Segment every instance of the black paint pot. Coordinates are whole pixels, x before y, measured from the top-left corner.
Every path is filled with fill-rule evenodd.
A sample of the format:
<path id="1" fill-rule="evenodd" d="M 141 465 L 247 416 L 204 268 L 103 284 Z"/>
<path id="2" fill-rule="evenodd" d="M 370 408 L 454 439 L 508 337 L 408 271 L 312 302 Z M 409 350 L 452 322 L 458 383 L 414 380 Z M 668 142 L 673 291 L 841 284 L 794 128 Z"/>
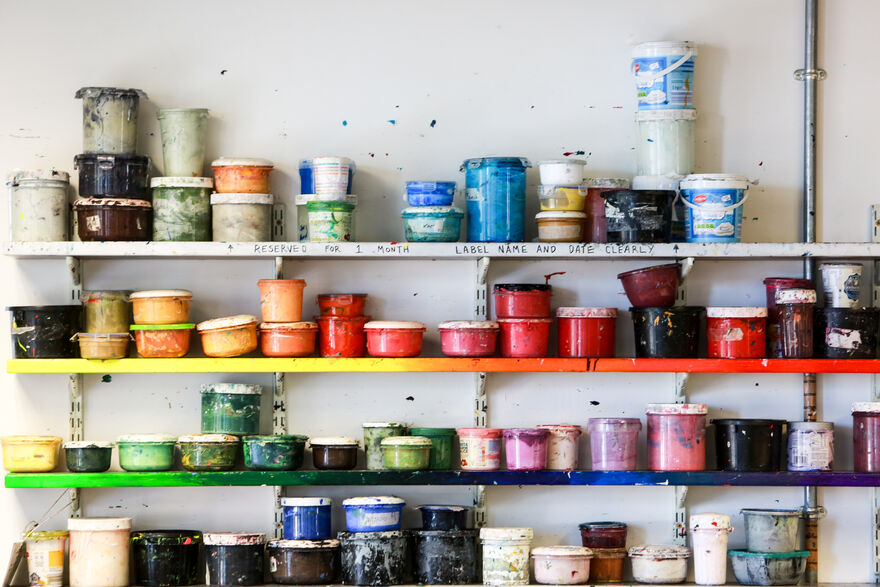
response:
<path id="1" fill-rule="evenodd" d="M 385 532 L 339 532 L 338 537 L 341 544 L 341 572 L 343 585 L 399 585 L 407 582 L 409 557 L 409 546 L 406 531 L 387 531 Z"/>
<path id="2" fill-rule="evenodd" d="M 605 210 L 607 237 L 608 243 L 651 243 L 670 242 L 672 203 L 676 195 L 675 191 L 657 190 L 614 190 L 600 193 L 605 201 Z"/>
<path id="3" fill-rule="evenodd" d="M 57 305 L 55 306 L 25 306 L 7 307 L 7 310 L 12 312 L 12 342 L 15 358 L 79 358 L 79 348 L 77 343 L 70 339 L 81 330 L 82 316 L 82 305 Z"/>
<path id="4" fill-rule="evenodd" d="M 631 308 L 635 337 L 635 357 L 640 358 L 694 358 L 698 356 L 701 332 L 705 332 L 701 325 L 705 312 L 705 307 L 687 306 L 667 307 Z"/>
<path id="5" fill-rule="evenodd" d="M 428 585 L 455 584 L 473 584 L 481 581 L 477 530 L 459 530 L 443 531 L 413 530 L 413 579 L 415 583 Z"/>
<path id="6" fill-rule="evenodd" d="M 820 358 L 839 359 L 875 359 L 877 355 L 878 326 L 880 328 L 880 310 L 873 308 L 859 309 L 837 308 L 822 308 L 815 311 L 815 355 Z"/>
<path id="7" fill-rule="evenodd" d="M 337 583 L 340 563 L 340 545 L 339 540 L 329 539 L 327 540 L 273 540 L 268 542 L 267 549 L 273 581 L 280 584 L 298 584 L 302 585 L 325 584 Z"/>
<path id="8" fill-rule="evenodd" d="M 420 505 L 415 508 L 421 511 L 422 525 L 422 530 L 463 530 L 468 529 L 468 516 L 471 508 L 465 506 L 449 505 Z"/>
<path id="9" fill-rule="evenodd" d="M 199 550 L 202 540 L 202 532 L 187 530 L 156 530 L 131 532 L 131 539 L 135 584 L 146 586 L 185 586 L 194 585 L 199 582 L 198 572 Z"/>
<path id="10" fill-rule="evenodd" d="M 747 472 L 773 472 L 781 470 L 784 441 L 784 430 L 788 421 L 761 419 L 715 419 L 711 421 L 715 426 L 715 444 L 718 469 L 724 471 Z"/>
<path id="11" fill-rule="evenodd" d="M 216 533 L 205 533 L 204 538 L 208 584 L 214 586 L 242 586 L 261 585 L 264 581 L 264 556 L 266 537 L 261 533 L 233 533 L 220 532 Z"/>

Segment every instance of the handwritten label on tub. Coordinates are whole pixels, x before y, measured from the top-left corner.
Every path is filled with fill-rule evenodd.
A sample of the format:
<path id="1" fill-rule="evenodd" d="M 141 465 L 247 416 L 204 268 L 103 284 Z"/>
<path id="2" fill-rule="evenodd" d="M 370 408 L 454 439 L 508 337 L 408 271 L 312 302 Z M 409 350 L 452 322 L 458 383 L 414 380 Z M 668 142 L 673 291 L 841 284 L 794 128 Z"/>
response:
<path id="1" fill-rule="evenodd" d="M 836 328 L 826 328 L 825 339 L 827 346 L 832 348 L 849 349 L 858 349 L 861 345 L 861 334 L 859 330 L 855 330 Z"/>
<path id="2" fill-rule="evenodd" d="M 367 512 L 361 515 L 362 526 L 368 527 L 391 526 L 398 524 L 400 519 L 400 512 L 373 513 Z"/>

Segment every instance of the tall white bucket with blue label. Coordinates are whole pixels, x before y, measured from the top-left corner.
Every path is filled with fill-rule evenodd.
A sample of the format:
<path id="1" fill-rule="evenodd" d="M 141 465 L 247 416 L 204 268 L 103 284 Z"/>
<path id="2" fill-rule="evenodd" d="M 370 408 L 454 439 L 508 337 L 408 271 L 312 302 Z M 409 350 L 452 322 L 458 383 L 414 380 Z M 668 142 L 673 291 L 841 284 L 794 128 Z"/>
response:
<path id="1" fill-rule="evenodd" d="M 697 54 L 696 44 L 686 41 L 658 41 L 639 44 L 633 49 L 632 66 L 637 88 L 638 110 L 693 109 L 694 73 L 695 58 Z"/>
<path id="2" fill-rule="evenodd" d="M 740 242 L 742 226 L 743 206 L 747 198 L 748 180 L 745 176 L 728 174 L 695 174 L 686 176 L 681 182 L 679 197 L 687 209 L 685 216 L 685 242 L 718 243 L 731 243 Z"/>

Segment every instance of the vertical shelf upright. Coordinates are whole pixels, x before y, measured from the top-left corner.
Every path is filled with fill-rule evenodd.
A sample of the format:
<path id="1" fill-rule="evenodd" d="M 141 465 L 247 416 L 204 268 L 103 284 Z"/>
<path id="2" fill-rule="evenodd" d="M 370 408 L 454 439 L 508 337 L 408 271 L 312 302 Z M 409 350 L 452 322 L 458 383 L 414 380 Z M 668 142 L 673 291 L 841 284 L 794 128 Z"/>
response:
<path id="1" fill-rule="evenodd" d="M 673 502 L 673 513 L 674 519 L 672 540 L 674 545 L 687 546 L 688 526 L 688 514 L 686 500 L 689 486 L 678 485 L 674 487 Z M 694 257 L 689 257 L 682 260 L 681 265 L 679 287 L 676 293 L 676 305 L 687 305 L 687 277 L 694 265 Z M 687 403 L 687 393 L 688 373 L 676 372 L 674 376 L 673 386 L 673 402 L 680 404 Z"/>
<path id="2" fill-rule="evenodd" d="M 285 382 L 285 372 L 274 372 L 272 410 L 273 435 L 287 435 L 286 397 Z M 282 486 L 273 485 L 274 513 L 274 520 L 273 531 L 275 539 L 281 539 L 283 532 L 283 511 L 281 506 Z M 274 271 L 275 279 L 283 279 L 283 257 L 277 256 L 274 259 Z"/>
<path id="3" fill-rule="evenodd" d="M 480 257 L 473 262 L 474 274 L 474 307 L 473 316 L 474 320 L 487 320 L 488 312 L 488 288 L 487 279 L 490 263 L 490 257 Z M 485 372 L 473 373 L 474 391 L 474 427 L 488 427 L 488 407 L 487 376 Z M 486 493 L 486 486 L 478 485 L 473 488 L 474 522 L 476 528 L 482 528 L 486 523 L 487 506 Z"/>
<path id="4" fill-rule="evenodd" d="M 68 441 L 84 441 L 83 377 L 82 373 L 70 373 L 68 377 L 69 407 Z M 83 276 L 82 261 L 79 257 L 66 256 L 69 300 L 73 304 L 82 304 Z M 80 490 L 76 487 L 70 490 L 70 517 L 81 517 L 82 513 Z"/>

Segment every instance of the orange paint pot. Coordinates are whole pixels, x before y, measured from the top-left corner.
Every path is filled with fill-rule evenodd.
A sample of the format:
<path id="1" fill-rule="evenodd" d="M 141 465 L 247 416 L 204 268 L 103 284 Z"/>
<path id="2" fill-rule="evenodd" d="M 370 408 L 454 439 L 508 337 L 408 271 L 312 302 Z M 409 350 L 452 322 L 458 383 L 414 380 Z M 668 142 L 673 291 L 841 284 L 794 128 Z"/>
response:
<path id="1" fill-rule="evenodd" d="M 185 356 L 188 352 L 190 347 L 191 333 L 195 325 L 186 323 L 182 324 L 148 325 L 130 325 L 134 334 L 138 354 L 145 358 L 179 358 Z"/>
<path id="2" fill-rule="evenodd" d="M 266 194 L 270 193 L 269 186 L 269 177 L 274 165 L 270 161 L 263 159 L 239 158 L 220 158 L 212 163 L 214 178 L 215 189 L 217 193 L 245 193 Z"/>
<path id="3" fill-rule="evenodd" d="M 226 317 L 209 320 L 199 323 L 196 328 L 200 335 L 204 354 L 209 357 L 219 358 L 232 357 L 247 354 L 255 350 L 258 346 L 257 331 L 257 317 L 248 315 L 235 315 L 237 316 Z"/>
<path id="4" fill-rule="evenodd" d="M 418 322 L 402 321 L 371 321 L 364 325 L 368 355 L 375 357 L 416 357 L 422 352 L 423 338 L 426 328 L 424 324 Z"/>
<path id="5" fill-rule="evenodd" d="M 133 308 L 133 320 L 137 324 L 162 325 L 188 323 L 191 302 L 193 293 L 185 290 L 151 290 L 134 292 L 130 296 Z"/>
<path id="6" fill-rule="evenodd" d="M 260 290 L 261 312 L 263 323 L 295 323 L 300 321 L 302 316 L 302 305 L 303 291 L 306 285 L 305 280 L 297 279 L 264 279 L 257 282 Z"/>
<path id="7" fill-rule="evenodd" d="M 260 338 L 260 347 L 263 355 L 270 357 L 309 357 L 315 353 L 318 325 L 314 322 L 299 322 L 267 323 L 259 324 Z"/>

